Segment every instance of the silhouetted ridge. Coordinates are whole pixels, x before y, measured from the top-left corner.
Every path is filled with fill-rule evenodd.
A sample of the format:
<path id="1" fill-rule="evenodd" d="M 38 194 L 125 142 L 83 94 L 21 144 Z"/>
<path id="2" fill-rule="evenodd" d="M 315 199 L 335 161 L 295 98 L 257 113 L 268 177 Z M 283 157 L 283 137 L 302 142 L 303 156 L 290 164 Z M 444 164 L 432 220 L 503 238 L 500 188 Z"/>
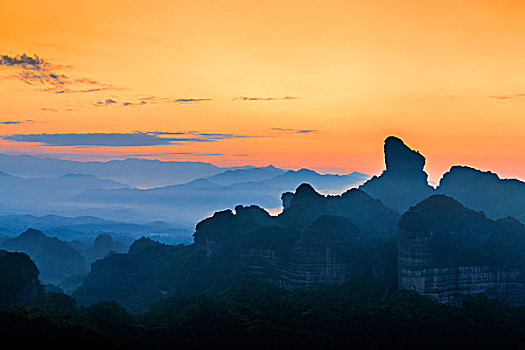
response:
<path id="1" fill-rule="evenodd" d="M 496 219 L 511 216 L 516 218 L 525 223 L 525 183 L 516 179 L 500 179 L 498 175 L 489 171 L 485 172 L 470 167 L 462 166 L 453 166 L 450 171 L 444 174 L 437 189 L 438 192 L 446 194 L 455 198 L 465 205 L 476 210 L 482 210 L 490 217 Z"/>
<path id="2" fill-rule="evenodd" d="M 140 254 L 147 254 L 151 252 L 155 252 L 156 250 L 164 248 L 168 246 L 159 242 L 158 242 L 146 237 L 142 237 L 133 243 L 130 247 L 128 253 L 133 255 Z"/>
<path id="3" fill-rule="evenodd" d="M 45 239 L 47 236 L 41 231 L 36 229 L 30 228 L 28 229 L 22 233 L 20 235 L 21 238 L 30 239 L 39 239 L 37 240 Z"/>
<path id="4" fill-rule="evenodd" d="M 362 232 L 370 236 L 386 236 L 395 234 L 397 221 L 399 214 L 378 200 L 373 198 L 364 192 L 358 189 L 351 189 L 339 196 L 325 196 L 318 194 L 309 184 L 303 184 L 298 188 L 294 194 L 285 194 L 288 202 L 283 211 L 277 218 L 280 225 L 295 227 L 305 227 L 321 215 L 334 215 L 344 217 L 350 220 Z"/>

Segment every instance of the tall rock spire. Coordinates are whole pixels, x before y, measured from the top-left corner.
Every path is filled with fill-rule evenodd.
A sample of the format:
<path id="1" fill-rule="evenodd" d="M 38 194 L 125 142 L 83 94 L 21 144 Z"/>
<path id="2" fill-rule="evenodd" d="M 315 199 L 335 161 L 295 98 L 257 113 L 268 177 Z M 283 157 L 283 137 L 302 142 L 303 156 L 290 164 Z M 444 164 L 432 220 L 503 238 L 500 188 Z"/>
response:
<path id="1" fill-rule="evenodd" d="M 425 157 L 418 152 L 411 149 L 398 137 L 390 136 L 385 139 L 384 151 L 385 155 L 386 170 L 379 177 L 375 176 L 359 188 L 373 197 L 380 199 L 383 203 L 387 205 L 401 213 L 405 212 L 408 208 L 431 195 L 434 190 L 427 182 L 428 176 L 424 170 L 425 161 Z"/>

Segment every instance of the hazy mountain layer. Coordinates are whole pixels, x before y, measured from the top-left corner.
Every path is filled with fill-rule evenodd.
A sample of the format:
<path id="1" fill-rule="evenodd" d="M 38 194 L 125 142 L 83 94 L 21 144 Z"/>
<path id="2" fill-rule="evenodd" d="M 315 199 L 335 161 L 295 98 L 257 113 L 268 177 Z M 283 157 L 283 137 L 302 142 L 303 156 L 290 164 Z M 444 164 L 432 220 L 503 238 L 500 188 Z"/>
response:
<path id="1" fill-rule="evenodd" d="M 89 271 L 89 265 L 82 255 L 70 244 L 55 237 L 50 237 L 38 230 L 30 229 L 19 235 L 18 237 L 9 239 L 0 243 L 0 248 L 13 252 L 22 252 L 27 254 L 35 263 L 41 273 L 40 277 L 43 283 L 56 285 L 62 287 L 66 290 L 74 289 L 77 285 L 81 283 L 82 279 Z"/>

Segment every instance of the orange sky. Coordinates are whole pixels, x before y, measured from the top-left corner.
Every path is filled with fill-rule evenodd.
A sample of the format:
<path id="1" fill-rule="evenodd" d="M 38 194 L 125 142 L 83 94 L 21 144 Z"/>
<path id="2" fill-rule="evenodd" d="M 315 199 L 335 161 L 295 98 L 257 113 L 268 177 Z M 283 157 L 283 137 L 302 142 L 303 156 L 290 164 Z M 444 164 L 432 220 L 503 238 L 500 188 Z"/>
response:
<path id="1" fill-rule="evenodd" d="M 245 164 L 308 167 L 324 171 L 359 171 L 373 174 L 383 170 L 382 141 L 387 135 L 397 135 L 427 156 L 427 169 L 434 181 L 454 163 L 495 170 L 503 176 L 525 178 L 525 7 L 524 1 L 198 1 L 22 1 L 0 0 L 0 56 L 36 55 L 49 64 L 37 71 L 17 65 L 0 65 L 0 122 L 21 121 L 17 124 L 0 124 L 0 135 L 160 132 L 183 132 L 182 138 L 196 138 L 204 142 L 184 141 L 169 145 L 120 147 L 53 146 L 2 139 L 0 145 L 1 153 L 53 154 L 76 159 L 105 159 L 146 153 L 160 159 L 203 161 L 221 165 Z M 40 78 L 22 79 L 23 74 L 38 74 Z M 53 83 L 55 73 L 64 84 Z M 223 134 L 214 139 L 202 134 Z"/>

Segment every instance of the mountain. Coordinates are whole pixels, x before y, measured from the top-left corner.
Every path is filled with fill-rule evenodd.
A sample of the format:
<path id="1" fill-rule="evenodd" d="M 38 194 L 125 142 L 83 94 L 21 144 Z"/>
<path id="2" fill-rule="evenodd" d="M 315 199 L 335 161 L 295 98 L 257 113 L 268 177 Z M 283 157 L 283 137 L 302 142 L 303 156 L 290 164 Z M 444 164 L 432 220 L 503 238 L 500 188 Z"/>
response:
<path id="1" fill-rule="evenodd" d="M 24 177 L 56 177 L 70 173 L 77 173 L 88 174 L 124 183 L 130 186 L 147 188 L 187 182 L 200 177 L 208 177 L 222 172 L 229 169 L 218 167 L 208 163 L 196 162 L 185 162 L 165 161 L 131 158 L 123 160 L 113 160 L 105 162 L 85 162 L 38 157 L 26 155 L 12 155 L 0 154 L 0 171 Z"/>
<path id="2" fill-rule="evenodd" d="M 277 208 L 281 206 L 280 196 L 282 192 L 290 190 L 305 182 L 317 184 L 327 192 L 341 192 L 363 182 L 368 176 L 358 173 L 353 173 L 346 175 L 322 175 L 310 170 L 304 169 L 297 171 L 289 171 L 259 182 L 246 182 L 224 185 L 213 182 L 212 178 L 206 179 L 197 179 L 185 184 L 175 185 L 150 189 L 114 189 L 110 190 L 98 189 L 88 190 L 74 197 L 74 201 L 80 205 L 89 206 L 112 206 L 125 203 L 128 208 L 135 208 L 148 215 L 152 218 L 161 219 L 168 217 L 172 220 L 189 220 L 197 221 L 211 214 L 215 211 L 227 208 L 233 208 L 237 205 L 249 205 L 253 204 L 267 208 Z M 258 168 L 218 176 L 220 181 L 227 182 L 235 178 L 242 178 L 253 172 L 260 174 Z M 264 173 L 271 172 L 277 172 L 275 168 L 264 168 Z"/>
<path id="3" fill-rule="evenodd" d="M 67 241 L 76 240 L 86 242 L 92 242 L 98 234 L 106 234 L 126 243 L 130 244 L 134 241 L 142 236 L 150 236 L 165 242 L 176 243 L 186 243 L 191 242 L 191 234 L 192 232 L 190 227 L 173 225 L 160 221 L 140 224 L 107 220 L 92 216 L 67 217 L 54 215 L 39 216 L 27 215 L 6 215 L 0 217 L 0 232 L 13 236 L 29 228 L 33 228 L 48 232 L 52 232 L 57 238 Z"/>
<path id="4" fill-rule="evenodd" d="M 194 244 L 173 246 L 165 245 L 143 238 L 133 243 L 127 254 L 114 254 L 94 263 L 90 273 L 73 296 L 83 305 L 106 300 L 115 300 L 130 308 L 140 308 L 157 299 L 180 292 L 187 293 L 217 292 L 228 288 L 243 276 L 253 276 L 289 290 L 319 282 L 331 284 L 341 284 L 361 276 L 374 276 L 386 279 L 394 279 L 395 243 L 392 239 L 399 214 L 361 191 L 354 189 L 340 196 L 324 196 L 316 192 L 311 186 L 303 184 L 293 193 L 290 203 L 279 216 L 274 217 L 258 206 L 236 206 L 234 211 L 228 210 L 217 212 L 211 217 L 201 221 L 196 227 Z"/>
<path id="5" fill-rule="evenodd" d="M 473 168 L 462 166 L 453 166 L 450 171 L 444 174 L 436 191 L 445 194 L 458 200 L 463 204 L 470 208 L 483 211 L 491 218 L 495 219 L 510 216 L 515 217 L 525 224 L 525 183 L 516 179 L 500 179 L 497 174 L 490 172 L 484 172 Z"/>
<path id="6" fill-rule="evenodd" d="M 525 226 L 512 217 L 495 221 L 487 218 L 484 213 L 474 211 L 465 207 L 454 199 L 443 195 L 434 195 L 411 208 L 400 218 L 398 226 L 398 250 L 399 288 L 414 289 L 421 294 L 430 296 L 442 302 L 457 303 L 468 296 L 486 292 L 489 296 L 514 304 L 525 304 L 525 282 L 522 277 L 525 270 Z"/>
<path id="7" fill-rule="evenodd" d="M 405 212 L 409 207 L 415 204 L 433 194 L 434 189 L 428 185 L 427 179 L 428 175 L 423 170 L 425 163 L 425 157 L 418 152 L 410 149 L 401 139 L 391 136 L 385 139 L 384 150 L 386 169 L 380 176 L 375 176 L 363 184 L 359 188 L 373 197 L 380 199 L 383 203 L 401 213 Z"/>
<path id="8" fill-rule="evenodd" d="M 211 182 L 226 186 L 231 185 L 236 183 L 251 182 L 257 182 L 269 179 L 282 174 L 286 171 L 271 165 L 267 167 L 242 169 L 228 170 L 213 176 L 206 178 Z"/>
<path id="9" fill-rule="evenodd" d="M 343 192 L 350 188 L 355 187 L 368 180 L 370 176 L 361 173 L 355 172 L 343 175 L 327 174 L 320 174 L 312 170 L 304 168 L 296 171 L 290 170 L 280 175 L 264 181 L 265 185 L 279 189 L 279 193 L 295 188 L 303 183 L 307 183 L 316 188 L 317 190 L 326 194 L 338 194 Z"/>
<path id="10" fill-rule="evenodd" d="M 395 234 L 397 221 L 399 217 L 398 213 L 359 189 L 351 189 L 338 196 L 324 196 L 316 192 L 313 187 L 308 184 L 302 184 L 296 189 L 295 193 L 284 193 L 282 197 L 284 209 L 282 213 L 277 219 L 281 225 L 296 227 L 304 227 L 317 218 L 323 215 L 340 216 L 348 219 L 359 228 L 361 232 L 369 236 L 390 236 Z"/>
<path id="11" fill-rule="evenodd" d="M 53 237 L 46 236 L 43 232 L 33 229 L 28 229 L 17 237 L 4 241 L 0 243 L 0 248 L 13 252 L 22 252 L 28 255 L 35 263 L 41 273 L 40 278 L 43 283 L 56 285 L 71 292 L 76 286 L 89 271 L 89 265 L 77 250 L 68 243 Z"/>
<path id="12" fill-rule="evenodd" d="M 7 212 L 30 213 L 35 213 L 43 211 L 47 213 L 52 212 L 60 212 L 71 209 L 72 205 L 68 202 L 71 198 L 85 190 L 91 188 L 108 189 L 121 188 L 126 186 L 115 181 L 105 179 L 101 179 L 92 175 L 80 174 L 67 174 L 54 178 L 25 178 L 11 175 L 4 173 L 0 173 L 0 195 L 4 199 L 0 205 L 0 209 Z"/>
<path id="13" fill-rule="evenodd" d="M 96 237 L 92 245 L 83 242 L 77 241 L 69 242 L 83 257 L 86 261 L 90 264 L 97 260 L 101 259 L 105 257 L 109 254 L 118 253 L 122 253 L 126 252 L 128 248 L 127 245 L 122 242 L 114 240 L 113 237 L 107 234 L 101 234 Z"/>
<path id="14" fill-rule="evenodd" d="M 43 292 L 43 289 L 38 279 L 39 271 L 31 259 L 25 253 L 16 253 L 8 252 L 4 250 L 0 250 L 0 309 L 5 309 L 20 303 L 33 304 L 39 300 Z"/>
<path id="15" fill-rule="evenodd" d="M 368 176 L 357 173 L 343 175 L 319 174 L 310 170 L 288 171 L 271 166 L 265 167 L 241 167 L 221 168 L 208 163 L 190 162 L 168 162 L 140 159 L 131 159 L 102 162 L 83 162 L 28 156 L 16 156 L 0 155 L 0 194 L 4 199 L 0 204 L 0 213 L 4 215 L 17 215 L 28 214 L 38 216 L 54 215 L 71 217 L 86 216 L 95 216 L 108 220 L 146 224 L 152 221 L 164 221 L 181 226 L 194 226 L 196 222 L 218 210 L 232 208 L 238 204 L 246 205 L 253 204 L 277 210 L 281 203 L 279 197 L 282 192 L 291 190 L 304 182 L 309 182 L 325 193 L 340 193 L 363 182 Z"/>

